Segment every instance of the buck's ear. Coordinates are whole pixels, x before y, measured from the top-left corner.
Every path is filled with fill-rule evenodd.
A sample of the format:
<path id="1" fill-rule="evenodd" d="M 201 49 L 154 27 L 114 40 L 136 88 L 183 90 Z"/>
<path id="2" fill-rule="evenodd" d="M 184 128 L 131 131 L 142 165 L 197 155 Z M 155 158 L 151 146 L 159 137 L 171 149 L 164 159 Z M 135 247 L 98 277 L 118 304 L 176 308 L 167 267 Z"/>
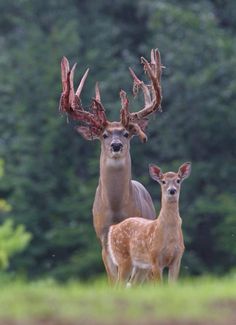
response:
<path id="1" fill-rule="evenodd" d="M 86 140 L 90 140 L 90 141 L 92 140 L 99 139 L 99 135 L 96 133 L 98 133 L 97 129 L 93 128 L 95 127 L 81 126 L 79 126 L 75 128 L 77 132 L 81 134 Z"/>
<path id="2" fill-rule="evenodd" d="M 139 136 L 139 137 L 141 141 L 141 142 L 146 143 L 147 141 L 147 136 L 144 132 L 142 128 L 141 128 L 139 124 L 135 123 L 130 123 L 128 129 L 132 136 L 136 136 L 135 135 Z"/>
<path id="3" fill-rule="evenodd" d="M 139 120 L 138 123 L 138 124 L 142 130 L 143 131 L 145 131 L 148 125 L 149 119 L 147 118 L 143 118 Z"/>
<path id="4" fill-rule="evenodd" d="M 157 166 L 153 164 L 149 164 L 149 173 L 152 179 L 153 179 L 158 182 L 161 182 L 162 177 L 163 179 L 163 174 L 160 168 Z"/>
<path id="5" fill-rule="evenodd" d="M 189 162 L 187 162 L 185 163 L 179 167 L 178 176 L 179 176 L 181 180 L 183 180 L 189 177 L 189 176 L 191 172 L 191 163 Z"/>

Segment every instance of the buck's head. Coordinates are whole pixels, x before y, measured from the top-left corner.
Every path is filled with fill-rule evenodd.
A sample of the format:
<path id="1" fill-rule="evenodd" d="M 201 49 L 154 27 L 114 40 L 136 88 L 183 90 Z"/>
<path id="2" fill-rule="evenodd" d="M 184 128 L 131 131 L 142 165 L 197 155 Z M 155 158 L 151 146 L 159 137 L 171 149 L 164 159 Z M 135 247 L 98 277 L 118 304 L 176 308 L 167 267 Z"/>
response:
<path id="1" fill-rule="evenodd" d="M 163 174 L 159 166 L 153 165 L 149 165 L 149 172 L 151 177 L 161 185 L 162 195 L 162 199 L 166 200 L 164 201 L 174 202 L 178 201 L 179 198 L 181 185 L 184 179 L 185 179 L 190 176 L 191 170 L 191 162 L 187 162 L 185 163 L 179 167 L 179 169 L 177 173 L 172 172 L 168 172 Z"/>
<path id="2" fill-rule="evenodd" d="M 102 147 L 103 153 L 104 151 L 109 158 L 114 158 L 116 159 L 124 157 L 126 155 L 130 148 L 130 140 L 134 134 L 132 131 L 122 125 L 122 123 L 118 122 L 109 122 L 106 127 L 104 131 L 102 133 L 100 139 Z"/>
<path id="3" fill-rule="evenodd" d="M 151 50 L 151 60 L 150 64 L 145 58 L 140 58 L 145 70 L 152 84 L 147 85 L 137 77 L 131 67 L 130 70 L 134 83 L 133 91 L 135 96 L 139 89 L 143 90 L 145 105 L 139 112 L 130 113 L 128 108 L 129 102 L 125 92 L 121 90 L 120 95 L 121 101 L 120 122 L 111 122 L 107 119 L 104 108 L 101 102 L 101 98 L 98 84 L 96 84 L 95 91 L 95 98 L 93 98 L 90 111 L 84 110 L 81 103 L 80 96 L 83 86 L 89 70 L 87 70 L 82 78 L 76 93 L 74 90 L 73 80 L 74 76 L 75 65 L 70 69 L 68 61 L 64 56 L 61 63 L 63 93 L 61 94 L 60 107 L 60 111 L 65 112 L 73 119 L 82 122 L 83 126 L 76 127 L 77 131 L 87 140 L 91 140 L 100 139 L 102 148 L 110 158 L 118 158 L 122 157 L 129 151 L 130 145 L 130 139 L 137 134 L 142 142 L 147 142 L 147 137 L 145 131 L 148 121 L 147 116 L 158 110 L 161 103 L 161 88 L 160 84 L 161 74 L 161 64 L 159 50 Z"/>

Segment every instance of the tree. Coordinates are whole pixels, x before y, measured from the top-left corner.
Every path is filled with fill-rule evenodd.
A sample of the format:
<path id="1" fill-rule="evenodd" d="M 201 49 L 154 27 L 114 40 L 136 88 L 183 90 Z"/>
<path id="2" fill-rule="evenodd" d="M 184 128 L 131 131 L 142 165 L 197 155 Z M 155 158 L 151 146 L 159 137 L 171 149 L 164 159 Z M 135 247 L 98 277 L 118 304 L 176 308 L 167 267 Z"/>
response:
<path id="1" fill-rule="evenodd" d="M 235 232 L 233 218 L 235 207 L 234 199 L 235 191 L 232 180 L 236 175 L 233 148 L 235 131 L 235 48 L 234 23 L 232 17 L 234 2 L 229 0 L 223 9 L 223 1 L 202 0 L 197 2 L 171 0 L 163 1 L 124 0 L 87 2 L 78 0 L 60 1 L 52 0 L 45 2 L 24 0 L 7 2 L 0 0 L 0 41 L 1 45 L 0 62 L 0 93 L 2 102 L 0 116 L 0 155 L 5 163 L 5 173 L 0 183 L 0 197 L 12 207 L 12 211 L 4 212 L 4 218 L 12 217 L 15 225 L 24 224 L 26 231 L 32 233 L 32 240 L 22 255 L 16 255 L 10 266 L 15 270 L 24 270 L 30 276 L 52 275 L 60 279 L 91 276 L 103 271 L 100 255 L 100 248 L 93 229 L 91 210 L 99 172 L 99 144 L 85 142 L 57 111 L 59 97 L 61 90 L 59 69 L 61 57 L 65 54 L 72 62 L 79 61 L 75 79 L 79 78 L 89 65 L 91 70 L 83 92 L 83 106 L 89 107 L 95 81 L 99 81 L 104 105 L 109 119 L 118 119 L 120 106 L 119 91 L 121 87 L 128 93 L 133 108 L 140 105 L 141 98 L 131 100 L 131 80 L 128 76 L 128 66 L 134 67 L 138 75 L 141 70 L 138 60 L 139 56 L 148 56 L 151 48 L 158 47 L 162 55 L 162 60 L 165 67 L 163 75 L 163 112 L 149 123 L 149 142 L 142 146 L 137 139 L 133 140 L 132 150 L 134 178 L 140 180 L 150 191 L 159 210 L 157 189 L 148 177 L 148 163 L 152 162 L 160 164 L 164 170 L 175 169 L 182 162 L 192 160 L 194 172 L 182 192 L 181 205 L 187 248 L 183 263 L 191 273 L 198 274 L 205 271 L 222 272 L 233 266 Z"/>
<path id="2" fill-rule="evenodd" d="M 152 139 L 159 139 L 153 143 L 153 149 L 150 155 L 157 153 L 157 159 L 165 164 L 167 169 L 176 167 L 180 161 L 192 160 L 193 166 L 193 171 L 191 179 L 182 196 L 182 206 L 185 211 L 184 225 L 187 241 L 187 248 L 184 263 L 192 273 L 200 273 L 204 270 L 218 272 L 223 272 L 233 266 L 232 262 L 235 257 L 233 250 L 235 227 L 232 223 L 232 212 L 235 208 L 233 201 L 234 186 L 232 181 L 236 174 L 233 149 L 236 114 L 235 107 L 235 94 L 236 84 L 232 76 L 236 76 L 235 61 L 235 40 L 227 30 L 222 29 L 214 14 L 214 10 L 208 1 L 202 1 L 194 5 L 188 2 L 179 3 L 175 1 L 165 3 L 160 1 L 153 10 L 155 12 L 150 23 L 153 29 L 153 38 L 163 54 L 163 61 L 166 66 L 164 82 L 164 110 L 162 118 L 158 119 L 158 126 L 152 129 Z M 231 232 L 227 224 L 231 225 Z M 158 35 L 154 33 L 158 29 Z"/>

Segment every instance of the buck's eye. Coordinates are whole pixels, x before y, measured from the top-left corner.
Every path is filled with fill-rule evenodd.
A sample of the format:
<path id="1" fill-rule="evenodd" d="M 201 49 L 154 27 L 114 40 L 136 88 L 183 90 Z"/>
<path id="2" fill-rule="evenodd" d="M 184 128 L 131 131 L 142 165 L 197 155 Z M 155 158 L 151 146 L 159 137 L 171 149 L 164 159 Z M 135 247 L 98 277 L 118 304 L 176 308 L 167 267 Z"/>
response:
<path id="1" fill-rule="evenodd" d="M 163 180 L 162 179 L 162 184 L 166 184 L 167 183 Z"/>
<path id="2" fill-rule="evenodd" d="M 103 136 L 104 139 L 108 138 L 108 134 L 106 133 L 104 133 Z"/>
<path id="3" fill-rule="evenodd" d="M 180 179 L 177 179 L 177 183 L 180 183 Z"/>
<path id="4" fill-rule="evenodd" d="M 124 132 L 123 136 L 124 134 L 124 137 L 128 138 L 129 137 L 129 133 L 128 132 Z"/>

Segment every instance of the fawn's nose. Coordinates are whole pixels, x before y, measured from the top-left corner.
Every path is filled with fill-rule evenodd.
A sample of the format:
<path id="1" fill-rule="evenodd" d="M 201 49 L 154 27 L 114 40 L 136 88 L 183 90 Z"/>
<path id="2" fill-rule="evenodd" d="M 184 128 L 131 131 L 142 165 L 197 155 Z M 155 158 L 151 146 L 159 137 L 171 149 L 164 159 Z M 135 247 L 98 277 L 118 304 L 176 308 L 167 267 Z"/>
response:
<path id="1" fill-rule="evenodd" d="M 120 151 L 122 149 L 123 145 L 121 142 L 113 142 L 111 145 L 113 151 L 116 152 Z"/>
<path id="2" fill-rule="evenodd" d="M 170 190 L 169 188 L 169 194 L 172 195 L 176 194 L 177 190 L 175 188 L 171 188 Z"/>

